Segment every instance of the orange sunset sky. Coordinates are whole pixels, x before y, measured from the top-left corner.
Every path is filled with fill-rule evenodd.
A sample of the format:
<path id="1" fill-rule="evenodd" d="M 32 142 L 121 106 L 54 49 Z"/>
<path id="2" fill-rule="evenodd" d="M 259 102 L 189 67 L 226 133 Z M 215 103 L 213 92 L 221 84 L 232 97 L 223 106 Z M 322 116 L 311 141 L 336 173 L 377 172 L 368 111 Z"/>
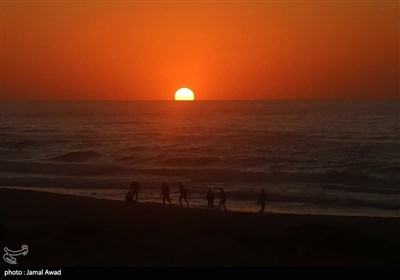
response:
<path id="1" fill-rule="evenodd" d="M 172 99 L 175 91 L 181 87 L 189 87 L 196 93 L 196 99 L 357 99 L 399 98 L 399 1 L 197 1 L 1 1 L 1 99 Z"/>

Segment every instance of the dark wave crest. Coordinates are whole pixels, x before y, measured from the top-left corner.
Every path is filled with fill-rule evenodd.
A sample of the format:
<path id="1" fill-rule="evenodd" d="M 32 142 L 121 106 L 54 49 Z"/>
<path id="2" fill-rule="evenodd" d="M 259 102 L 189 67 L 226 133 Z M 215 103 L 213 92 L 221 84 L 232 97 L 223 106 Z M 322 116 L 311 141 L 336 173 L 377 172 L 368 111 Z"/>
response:
<path id="1" fill-rule="evenodd" d="M 163 160 L 157 163 L 158 165 L 165 166 L 180 166 L 184 167 L 187 166 L 191 167 L 196 166 L 205 166 L 213 164 L 218 162 L 221 160 L 217 157 L 179 157 L 175 158 L 172 158 Z"/>
<path id="2" fill-rule="evenodd" d="M 17 140 L 19 141 L 14 141 L 6 142 L 8 141 L 3 142 L 1 146 L 4 146 L 10 149 L 22 149 L 37 146 L 41 146 L 39 145 L 43 144 L 38 141 L 30 140 Z"/>
<path id="3" fill-rule="evenodd" d="M 101 156 L 99 153 L 90 150 L 88 151 L 83 151 L 69 152 L 59 156 L 52 157 L 48 160 L 56 161 L 69 162 L 76 162 L 85 161 L 97 158 Z"/>

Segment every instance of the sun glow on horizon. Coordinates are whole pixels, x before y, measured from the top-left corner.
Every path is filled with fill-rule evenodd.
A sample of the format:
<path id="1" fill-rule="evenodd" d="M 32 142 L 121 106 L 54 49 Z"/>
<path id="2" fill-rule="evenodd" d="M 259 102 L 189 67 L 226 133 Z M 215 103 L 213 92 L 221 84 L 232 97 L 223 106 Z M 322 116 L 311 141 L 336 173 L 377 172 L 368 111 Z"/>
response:
<path id="1" fill-rule="evenodd" d="M 194 94 L 192 90 L 188 88 L 180 88 L 180 89 L 176 91 L 175 96 L 175 101 L 194 101 Z"/>

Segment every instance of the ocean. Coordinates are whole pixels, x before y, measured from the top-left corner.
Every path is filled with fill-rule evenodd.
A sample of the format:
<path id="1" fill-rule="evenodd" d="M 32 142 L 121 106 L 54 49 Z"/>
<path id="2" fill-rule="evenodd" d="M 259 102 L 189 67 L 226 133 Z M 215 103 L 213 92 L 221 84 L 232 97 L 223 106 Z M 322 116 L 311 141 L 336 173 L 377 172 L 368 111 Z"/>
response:
<path id="1" fill-rule="evenodd" d="M 131 181 L 138 181 L 143 189 L 138 198 L 142 202 L 160 202 L 161 183 L 165 182 L 170 186 L 172 203 L 178 204 L 178 181 L 189 188 L 189 201 L 192 207 L 206 208 L 206 193 L 209 187 L 213 189 L 218 203 L 219 188 L 223 187 L 227 194 L 227 210 L 253 212 L 258 211 L 257 198 L 261 189 L 265 189 L 270 198 L 265 211 L 277 213 L 400 217 L 400 100 L 384 101 L 202 101 L 186 102 L 164 101 L 1 101 L 0 140 L 0 186 L 10 188 L 22 188 L 106 199 L 123 200 Z"/>

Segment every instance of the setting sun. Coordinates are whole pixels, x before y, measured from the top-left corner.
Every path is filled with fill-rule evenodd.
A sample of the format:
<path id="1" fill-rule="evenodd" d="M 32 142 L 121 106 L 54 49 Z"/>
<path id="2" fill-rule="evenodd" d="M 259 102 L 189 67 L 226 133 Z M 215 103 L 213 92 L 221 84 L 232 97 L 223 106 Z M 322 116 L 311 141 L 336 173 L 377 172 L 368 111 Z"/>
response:
<path id="1" fill-rule="evenodd" d="M 180 88 L 180 89 L 176 91 L 175 96 L 175 100 L 178 101 L 193 101 L 194 99 L 194 95 L 193 91 L 188 88 Z"/>

